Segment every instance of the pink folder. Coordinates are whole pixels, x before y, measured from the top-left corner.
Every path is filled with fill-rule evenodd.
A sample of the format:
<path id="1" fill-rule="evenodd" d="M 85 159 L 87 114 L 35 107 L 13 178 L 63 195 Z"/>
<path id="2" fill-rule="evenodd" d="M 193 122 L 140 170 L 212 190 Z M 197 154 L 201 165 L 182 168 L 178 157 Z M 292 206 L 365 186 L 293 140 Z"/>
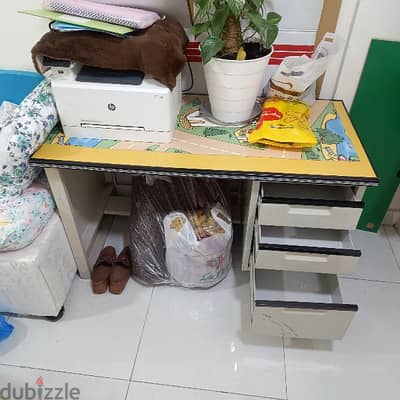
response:
<path id="1" fill-rule="evenodd" d="M 94 19 L 119 25 L 127 26 L 136 29 L 145 29 L 149 27 L 159 20 L 160 16 L 156 13 L 151 11 L 128 7 L 123 7 L 98 3 L 85 0 L 43 0 L 42 4 L 43 8 L 83 18 Z"/>

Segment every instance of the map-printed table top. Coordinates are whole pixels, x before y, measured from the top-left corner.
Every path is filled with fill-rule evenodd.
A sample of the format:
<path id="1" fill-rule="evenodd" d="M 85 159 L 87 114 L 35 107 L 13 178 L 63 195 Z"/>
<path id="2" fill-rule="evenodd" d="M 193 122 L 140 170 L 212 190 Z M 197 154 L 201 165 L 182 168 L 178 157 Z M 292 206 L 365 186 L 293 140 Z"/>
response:
<path id="1" fill-rule="evenodd" d="M 177 122 L 177 126 L 173 141 L 168 144 L 164 144 L 73 138 L 67 137 L 59 130 L 50 135 L 46 142 L 31 160 L 34 165 L 72 168 L 111 170 L 120 170 L 144 172 L 149 171 L 184 173 L 195 175 L 223 175 L 243 178 L 247 177 L 265 179 L 282 175 L 307 179 L 309 176 L 322 179 L 362 181 L 367 184 L 376 184 L 376 176 L 342 103 L 338 101 L 318 100 L 311 109 L 310 123 L 319 142 L 314 148 L 300 149 L 284 149 L 270 146 L 248 144 L 248 136 L 255 127 L 256 120 L 241 128 L 220 126 L 208 121 L 203 112 L 203 103 L 208 99 L 203 96 L 185 96 Z"/>

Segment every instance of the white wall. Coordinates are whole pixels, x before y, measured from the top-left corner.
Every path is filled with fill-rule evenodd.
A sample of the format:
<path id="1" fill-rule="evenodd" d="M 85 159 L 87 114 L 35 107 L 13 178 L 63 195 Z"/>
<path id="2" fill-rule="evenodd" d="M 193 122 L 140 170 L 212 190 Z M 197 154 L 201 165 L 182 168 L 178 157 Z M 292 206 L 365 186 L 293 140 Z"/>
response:
<path id="1" fill-rule="evenodd" d="M 0 21 L 0 35 L 1 41 L 0 68 L 27 69 L 33 69 L 30 55 L 30 51 L 35 42 L 39 40 L 42 34 L 47 31 L 48 21 L 29 16 L 18 14 L 16 10 L 25 9 L 40 8 L 41 0 L 7 0 L 1 2 Z M 302 0 L 302 4 L 293 4 L 293 0 L 266 0 L 267 6 L 283 14 L 282 28 L 277 43 L 284 43 L 313 44 L 318 26 L 323 0 Z M 140 6 L 154 7 L 160 12 L 168 12 L 175 16 L 185 25 L 189 25 L 189 18 L 186 0 L 111 0 L 117 3 L 134 3 Z M 96 0 L 102 2 L 107 0 Z"/>
<path id="2" fill-rule="evenodd" d="M 0 14 L 0 69 L 9 69 L 30 70 L 34 69 L 31 59 L 30 51 L 33 46 L 48 29 L 48 20 L 20 14 L 17 13 L 17 10 L 41 8 L 41 0 L 2 0 Z M 168 10 L 173 10 L 173 14 L 183 23 L 188 25 L 190 20 L 186 0 L 137 0 L 136 4 L 141 5 L 147 4 L 150 7 L 157 5 L 156 9 L 163 13 Z"/>
<path id="3" fill-rule="evenodd" d="M 48 30 L 48 21 L 20 14 L 16 10 L 40 8 L 41 0 L 8 0 L 6 1 L 1 1 L 0 20 L 0 69 L 8 69 L 33 70 L 33 66 L 30 53 L 32 47 L 38 41 L 42 34 Z"/>
<path id="4" fill-rule="evenodd" d="M 113 5 L 127 6 L 134 5 L 141 8 L 148 9 L 156 11 L 162 15 L 171 15 L 175 17 L 182 23 L 185 28 L 190 26 L 190 15 L 186 0 L 93 0 L 100 3 L 115 4 Z"/>
<path id="5" fill-rule="evenodd" d="M 380 39 L 400 41 L 400 25 L 399 21 L 400 13 L 400 0 L 360 0 L 357 14 L 355 19 L 352 33 L 347 50 L 343 67 L 336 92 L 335 98 L 343 99 L 349 109 L 352 105 L 358 86 L 359 81 L 366 59 L 371 39 Z M 385 222 L 392 224 L 399 220 L 400 211 L 400 188 L 392 204 Z"/>
<path id="6" fill-rule="evenodd" d="M 373 38 L 400 40 L 400 25 L 398 21 L 400 14 L 400 0 L 360 0 L 360 3 L 348 49 L 336 93 L 336 98 L 344 99 L 347 106 L 351 106 L 357 88 L 358 82 L 366 57 L 370 41 Z M 17 14 L 17 10 L 28 8 L 39 8 L 41 0 L 9 0 L 1 2 L 0 21 L 0 49 L 0 68 L 33 69 L 29 51 L 34 44 L 47 29 L 48 21 L 28 16 Z"/>
<path id="7" fill-rule="evenodd" d="M 354 23 L 353 29 L 347 50 L 343 67 L 336 92 L 336 99 L 343 99 L 349 109 L 354 99 L 354 98 L 365 62 L 371 39 L 383 39 L 400 41 L 400 25 L 399 21 L 400 15 L 400 0 L 360 0 L 357 14 Z"/>

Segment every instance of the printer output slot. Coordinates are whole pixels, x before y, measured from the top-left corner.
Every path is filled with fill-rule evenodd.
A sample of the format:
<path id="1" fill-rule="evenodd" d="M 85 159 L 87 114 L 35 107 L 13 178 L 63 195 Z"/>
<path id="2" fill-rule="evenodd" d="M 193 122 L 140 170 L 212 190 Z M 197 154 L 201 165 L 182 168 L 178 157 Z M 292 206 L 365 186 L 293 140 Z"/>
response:
<path id="1" fill-rule="evenodd" d="M 146 131 L 145 127 L 141 126 L 134 126 L 114 125 L 99 124 L 87 123 L 81 123 L 81 127 L 83 128 L 90 129 L 96 129 L 111 130 L 132 131 L 144 132 Z"/>

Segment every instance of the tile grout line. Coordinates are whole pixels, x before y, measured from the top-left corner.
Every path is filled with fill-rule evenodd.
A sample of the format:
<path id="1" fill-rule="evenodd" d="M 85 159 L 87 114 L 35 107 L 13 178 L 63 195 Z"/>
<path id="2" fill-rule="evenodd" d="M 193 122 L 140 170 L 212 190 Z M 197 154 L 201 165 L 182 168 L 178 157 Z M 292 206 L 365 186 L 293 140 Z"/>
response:
<path id="1" fill-rule="evenodd" d="M 285 385 L 286 399 L 288 400 L 288 388 L 287 371 L 286 356 L 285 339 L 286 338 L 282 337 L 283 356 L 284 365 L 284 369 Z"/>
<path id="2" fill-rule="evenodd" d="M 258 395 L 244 394 L 245 393 L 232 392 L 216 390 L 186 386 L 175 385 L 171 384 L 166 384 L 154 382 L 142 381 L 136 380 L 132 380 L 131 383 L 139 383 L 148 385 L 152 385 L 156 386 L 173 388 L 190 390 L 211 393 L 226 394 L 244 397 L 261 399 L 270 400 L 288 400 L 276 397 L 267 397 Z"/>
<path id="3" fill-rule="evenodd" d="M 130 391 L 132 380 L 132 379 L 136 365 L 137 360 L 140 350 L 141 345 L 143 340 L 145 328 L 147 323 L 153 298 L 156 287 L 153 287 L 152 290 L 148 306 L 144 320 L 141 333 L 136 353 L 134 359 L 129 379 L 129 383 L 127 389 L 126 395 L 125 396 L 125 400 L 127 400 Z"/>
<path id="4" fill-rule="evenodd" d="M 55 370 L 35 367 L 23 366 L 8 364 L 4 364 L 0 363 L 0 367 L 14 368 L 25 369 L 35 371 L 49 372 L 66 375 L 99 379 L 103 379 L 112 381 L 132 383 L 140 383 L 150 385 L 184 389 L 190 390 L 224 394 L 235 395 L 245 397 L 256 398 L 270 400 L 288 400 L 283 398 L 273 397 L 268 397 L 256 395 L 246 394 L 234 392 L 221 391 L 209 389 L 193 387 L 168 384 L 164 384 L 155 382 L 151 382 L 135 380 L 129 380 L 121 378 L 116 378 L 98 375 L 94 375 L 81 373 L 72 372 L 60 370 Z"/>
<path id="5" fill-rule="evenodd" d="M 0 367 L 17 368 L 21 369 L 25 369 L 35 371 L 49 372 L 67 375 L 76 376 L 87 377 L 92 378 L 109 380 L 123 382 L 129 382 L 129 380 L 127 379 L 111 377 L 106 376 L 89 374 L 60 370 L 42 368 L 38 367 L 25 366 L 21 365 L 6 364 L 0 363 Z"/>
<path id="6" fill-rule="evenodd" d="M 340 275 L 339 278 L 342 279 L 359 281 L 363 281 L 367 282 L 376 283 L 387 284 L 400 285 L 400 281 L 398 282 L 390 281 L 376 280 L 363 278 L 351 277 Z"/>

